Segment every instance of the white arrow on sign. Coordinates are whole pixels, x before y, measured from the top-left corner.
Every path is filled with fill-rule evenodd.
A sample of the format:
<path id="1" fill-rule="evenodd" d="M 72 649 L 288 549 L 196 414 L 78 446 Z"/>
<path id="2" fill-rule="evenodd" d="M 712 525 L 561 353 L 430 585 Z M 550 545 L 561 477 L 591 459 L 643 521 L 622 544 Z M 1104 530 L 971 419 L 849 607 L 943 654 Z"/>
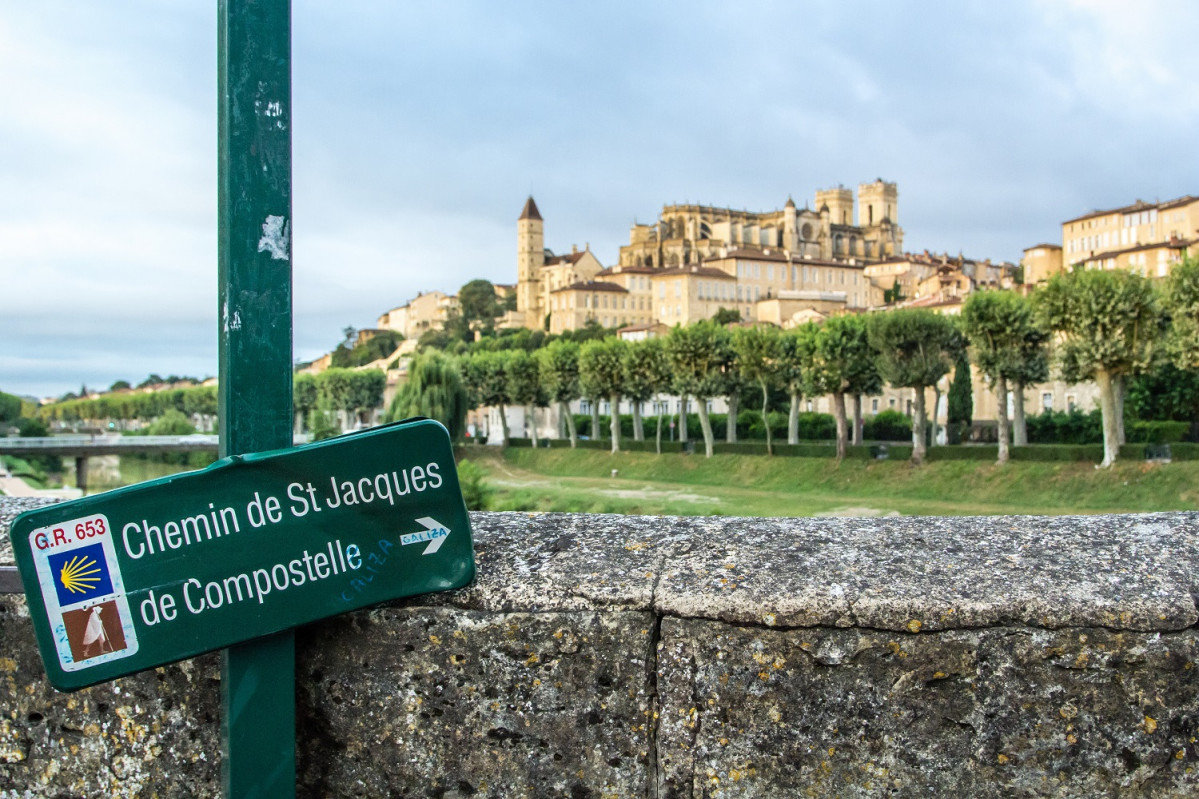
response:
<path id="1" fill-rule="evenodd" d="M 401 545 L 407 545 L 422 542 L 430 542 L 421 555 L 427 555 L 436 553 L 445 539 L 450 534 L 450 530 L 436 520 L 430 517 L 416 518 L 416 522 L 427 528 L 423 531 L 401 535 Z"/>

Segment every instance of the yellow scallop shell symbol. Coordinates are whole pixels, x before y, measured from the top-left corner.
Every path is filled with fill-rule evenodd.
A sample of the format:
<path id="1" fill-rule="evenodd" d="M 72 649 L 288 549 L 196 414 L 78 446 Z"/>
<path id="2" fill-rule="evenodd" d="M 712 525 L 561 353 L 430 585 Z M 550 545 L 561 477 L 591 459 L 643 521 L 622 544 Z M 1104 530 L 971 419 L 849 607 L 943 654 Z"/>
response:
<path id="1" fill-rule="evenodd" d="M 74 593 L 84 593 L 97 587 L 101 579 L 100 575 L 101 571 L 95 559 L 84 556 L 77 556 L 65 563 L 61 569 L 60 576 L 63 587 Z"/>

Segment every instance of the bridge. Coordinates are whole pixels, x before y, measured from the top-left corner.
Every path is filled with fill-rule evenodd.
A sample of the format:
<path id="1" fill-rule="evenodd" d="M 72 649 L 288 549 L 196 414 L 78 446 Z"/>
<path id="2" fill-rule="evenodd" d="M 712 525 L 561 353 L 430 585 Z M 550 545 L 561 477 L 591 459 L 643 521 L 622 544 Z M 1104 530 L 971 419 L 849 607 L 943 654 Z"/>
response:
<path id="1" fill-rule="evenodd" d="M 10 455 L 19 457 L 40 456 L 74 457 L 75 462 L 77 487 L 86 494 L 87 488 L 87 457 L 130 454 L 149 454 L 183 452 L 208 452 L 214 454 L 218 453 L 219 435 L 194 434 L 178 436 L 67 435 L 61 436 L 18 438 L 0 438 L 0 455 Z"/>
<path id="2" fill-rule="evenodd" d="M 218 452 L 219 436 L 196 434 L 179 436 L 72 435 L 34 438 L 0 438 L 0 454 L 20 456 L 33 455 L 54 455 L 68 457 L 179 452 Z"/>

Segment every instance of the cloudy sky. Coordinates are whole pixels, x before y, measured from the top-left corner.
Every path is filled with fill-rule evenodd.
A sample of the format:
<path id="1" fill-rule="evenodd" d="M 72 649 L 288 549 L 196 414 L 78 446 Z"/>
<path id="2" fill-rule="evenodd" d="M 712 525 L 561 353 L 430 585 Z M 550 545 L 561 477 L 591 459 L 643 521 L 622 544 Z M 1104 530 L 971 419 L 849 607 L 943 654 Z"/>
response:
<path id="1" fill-rule="evenodd" d="M 546 245 L 560 252 L 588 242 L 604 264 L 613 263 L 633 221 L 652 222 L 663 204 L 689 201 L 757 210 L 779 209 L 791 194 L 802 207 L 818 188 L 883 179 L 898 182 L 906 247 L 1012 260 L 1035 242 L 1060 240 L 1060 221 L 1093 209 L 1199 193 L 1199 52 L 1187 39 L 1199 26 L 1199 3 L 1066 0 L 1059 2 L 602 2 L 294 2 L 293 8 L 294 250 L 295 358 L 309 360 L 336 345 L 344 326 L 371 327 L 379 314 L 424 290 L 454 291 L 470 278 L 515 281 L 515 218 L 531 192 L 546 219 Z M 216 1 L 120 0 L 105 3 L 0 1 L 0 390 L 44 396 L 158 374 L 214 375 L 216 366 Z"/>

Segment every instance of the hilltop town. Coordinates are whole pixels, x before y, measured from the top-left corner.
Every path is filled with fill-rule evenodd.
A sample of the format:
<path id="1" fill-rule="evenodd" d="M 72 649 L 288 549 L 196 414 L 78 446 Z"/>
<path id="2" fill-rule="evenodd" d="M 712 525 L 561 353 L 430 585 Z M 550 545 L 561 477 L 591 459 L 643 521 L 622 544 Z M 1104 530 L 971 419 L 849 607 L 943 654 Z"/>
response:
<path id="1" fill-rule="evenodd" d="M 924 308 L 939 314 L 958 315 L 973 292 L 1007 288 L 1026 295 L 1067 269 L 1130 270 L 1148 278 L 1164 278 L 1185 255 L 1199 253 L 1199 198 L 1190 196 L 1153 204 L 1138 200 L 1127 206 L 1075 216 L 1060 223 L 1061 243 L 1042 243 L 1026 248 L 1020 264 L 981 258 L 946 252 L 905 252 L 897 185 L 880 179 L 851 188 L 816 190 L 812 207 L 800 207 L 789 197 L 781 209 L 759 212 L 692 204 L 664 205 L 654 224 L 634 224 L 614 260 L 607 264 L 586 244 L 559 255 L 546 245 L 546 221 L 534 198 L 528 196 L 517 218 L 516 282 L 509 284 L 475 280 L 466 287 L 472 294 L 467 305 L 479 306 L 478 290 L 489 292 L 494 319 L 464 312 L 461 296 L 428 290 L 380 315 L 373 328 L 359 330 L 338 349 L 301 368 L 312 375 L 345 363 L 344 352 L 384 335 L 397 348 L 376 347 L 383 355 L 360 366 L 387 370 L 387 400 L 404 380 L 407 361 L 423 342 L 437 347 L 448 324 L 471 324 L 477 338 L 484 327 L 501 331 L 527 330 L 555 336 L 593 326 L 630 342 L 663 335 L 673 327 L 708 319 L 789 329 L 838 316 L 898 308 Z M 1038 412 L 1093 407 L 1098 399 L 1093 384 L 1052 380 L 1025 387 L 1027 404 Z M 873 414 L 888 408 L 911 414 L 912 391 L 886 387 L 865 409 Z M 972 390 L 976 418 L 995 419 L 995 400 L 982 379 L 975 379 Z M 829 411 L 826 399 L 808 399 L 807 410 Z"/>

